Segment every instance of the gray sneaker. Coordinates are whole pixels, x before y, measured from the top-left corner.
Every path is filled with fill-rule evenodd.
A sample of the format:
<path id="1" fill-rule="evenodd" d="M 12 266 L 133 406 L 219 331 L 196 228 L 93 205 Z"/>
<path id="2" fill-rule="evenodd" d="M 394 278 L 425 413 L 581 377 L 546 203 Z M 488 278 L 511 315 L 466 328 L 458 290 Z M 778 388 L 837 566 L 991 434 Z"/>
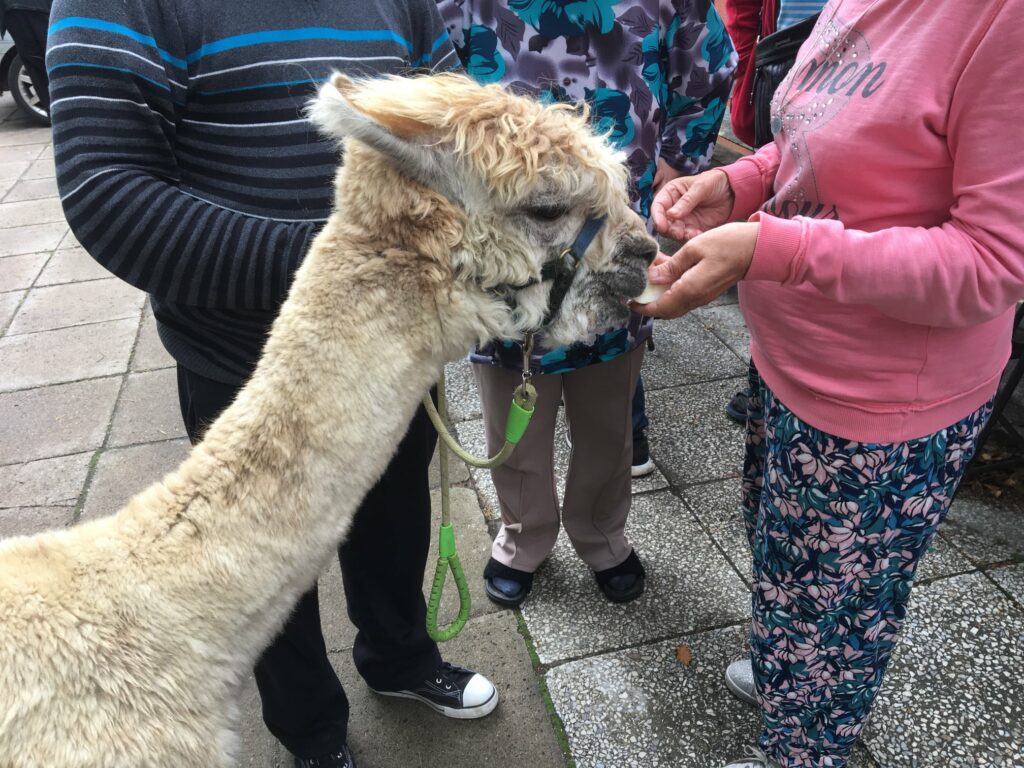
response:
<path id="1" fill-rule="evenodd" d="M 771 760 L 759 749 L 754 748 L 749 750 L 749 757 L 729 764 L 724 768 L 781 768 L 778 763 Z"/>
<path id="2" fill-rule="evenodd" d="M 735 697 L 744 702 L 753 706 L 758 706 L 751 661 L 747 658 L 732 663 L 728 666 L 725 675 L 726 686 Z"/>

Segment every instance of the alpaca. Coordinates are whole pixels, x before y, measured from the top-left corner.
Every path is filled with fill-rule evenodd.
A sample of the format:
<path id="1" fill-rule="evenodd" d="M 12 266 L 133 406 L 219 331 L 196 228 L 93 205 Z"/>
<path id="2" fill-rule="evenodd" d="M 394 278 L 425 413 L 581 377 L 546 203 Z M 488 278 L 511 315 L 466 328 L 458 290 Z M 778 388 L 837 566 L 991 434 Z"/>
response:
<path id="1" fill-rule="evenodd" d="M 116 515 L 67 529 L 0 543 L 0 767 L 5 768 L 214 768 L 233 764 L 237 691 L 246 674 L 342 540 L 361 499 L 382 473 L 424 393 L 438 380 L 445 362 L 463 355 L 476 340 L 518 338 L 540 327 L 554 343 L 567 343 L 622 320 L 629 296 L 640 294 L 656 245 L 628 205 L 625 170 L 610 145 L 587 129 L 585 116 L 566 106 L 547 106 L 456 75 L 353 81 L 338 74 L 322 87 L 310 113 L 318 128 L 344 142 L 345 161 L 337 176 L 335 211 L 303 260 L 252 379 L 179 468 L 137 495 Z M 542 265 L 560 257 L 588 217 L 607 217 L 555 312 L 548 310 L 552 281 L 541 276 Z"/>

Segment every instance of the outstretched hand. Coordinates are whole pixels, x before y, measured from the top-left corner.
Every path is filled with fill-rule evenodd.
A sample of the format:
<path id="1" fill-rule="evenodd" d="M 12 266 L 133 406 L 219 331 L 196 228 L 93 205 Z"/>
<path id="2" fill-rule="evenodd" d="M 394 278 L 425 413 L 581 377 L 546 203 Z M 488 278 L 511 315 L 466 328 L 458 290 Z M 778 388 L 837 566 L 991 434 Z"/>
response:
<path id="1" fill-rule="evenodd" d="M 760 225 L 756 222 L 725 224 L 690 240 L 672 256 L 665 259 L 656 259 L 649 269 L 649 279 L 652 284 L 670 284 L 668 291 L 658 299 L 647 304 L 634 305 L 635 309 L 642 314 L 665 319 L 675 318 L 706 304 L 727 290 L 744 277 L 752 260 Z"/>
<path id="2" fill-rule="evenodd" d="M 652 218 L 658 232 L 680 241 L 686 241 L 727 222 L 732 212 L 735 199 L 729 180 L 725 173 L 717 169 L 692 176 L 686 176 L 668 180 L 657 194 L 652 205 Z"/>

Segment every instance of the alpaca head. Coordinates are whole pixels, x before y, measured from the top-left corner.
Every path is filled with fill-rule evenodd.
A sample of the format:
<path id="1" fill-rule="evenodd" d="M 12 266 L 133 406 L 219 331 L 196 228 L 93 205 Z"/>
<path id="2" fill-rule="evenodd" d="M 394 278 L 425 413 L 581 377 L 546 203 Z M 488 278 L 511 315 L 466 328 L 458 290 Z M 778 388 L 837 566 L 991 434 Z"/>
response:
<path id="1" fill-rule="evenodd" d="M 348 154 L 368 148 L 423 196 L 445 202 L 453 220 L 443 259 L 448 259 L 460 308 L 473 308 L 465 321 L 475 327 L 477 338 L 519 339 L 528 331 L 542 330 L 550 344 L 565 345 L 626 320 L 628 299 L 643 292 L 647 267 L 658 250 L 639 216 L 629 208 L 626 171 L 621 157 L 603 137 L 594 134 L 582 110 L 568 105 L 544 105 L 495 85 L 481 86 L 461 74 L 411 78 L 391 77 L 357 82 L 338 74 L 323 86 L 311 109 L 312 120 L 327 134 L 345 140 Z M 604 220 L 574 271 L 557 267 L 589 221 Z M 407 209 L 394 211 L 395 216 L 415 214 Z"/>

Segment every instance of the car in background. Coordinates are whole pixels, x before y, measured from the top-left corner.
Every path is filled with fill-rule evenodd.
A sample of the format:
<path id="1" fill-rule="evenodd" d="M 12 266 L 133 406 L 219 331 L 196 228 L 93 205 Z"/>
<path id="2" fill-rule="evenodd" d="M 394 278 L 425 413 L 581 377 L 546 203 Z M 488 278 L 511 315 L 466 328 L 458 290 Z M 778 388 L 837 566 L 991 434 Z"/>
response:
<path id="1" fill-rule="evenodd" d="M 49 114 L 44 107 L 28 74 L 23 65 L 15 47 L 7 34 L 0 38 L 0 95 L 9 90 L 15 102 L 21 111 L 31 120 L 41 125 L 50 125 Z"/>

